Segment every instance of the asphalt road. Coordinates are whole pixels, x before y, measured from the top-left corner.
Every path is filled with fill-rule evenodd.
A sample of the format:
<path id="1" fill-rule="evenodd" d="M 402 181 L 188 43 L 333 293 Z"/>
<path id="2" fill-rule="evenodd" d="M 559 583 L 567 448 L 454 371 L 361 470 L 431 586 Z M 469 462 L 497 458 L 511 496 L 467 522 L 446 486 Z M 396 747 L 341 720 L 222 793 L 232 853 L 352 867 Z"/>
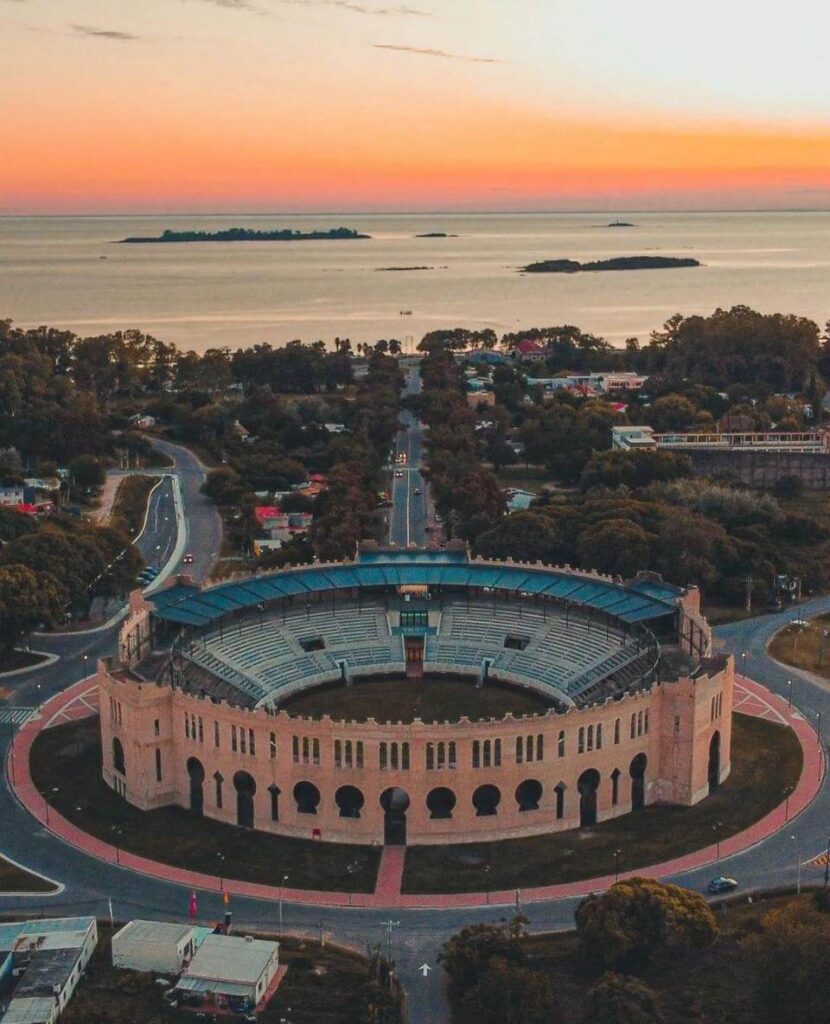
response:
<path id="1" fill-rule="evenodd" d="M 123 918 L 142 915 L 162 919 L 186 919 L 190 892 L 181 886 L 142 877 L 118 867 L 94 861 L 62 843 L 36 823 L 13 799 L 4 777 L 0 791 L 0 849 L 13 858 L 65 883 L 67 891 L 57 899 L 0 897 L 0 910 L 40 911 L 49 914 L 84 912 L 106 914 L 110 897 L 116 916 Z M 284 903 L 283 919 L 286 931 L 317 936 L 321 925 L 330 939 L 360 950 L 376 942 L 386 943 L 391 928 L 392 952 L 408 994 L 411 1024 L 439 1024 L 447 1020 L 442 971 L 436 961 L 442 942 L 462 926 L 481 920 L 505 920 L 514 912 L 514 905 L 473 909 L 384 911 L 361 909 L 320 909 Z M 740 880 L 739 893 L 795 884 L 798 861 L 805 862 L 825 849 L 830 818 L 830 788 L 826 782 L 818 798 L 787 828 L 752 849 L 711 866 L 677 876 L 672 880 L 702 892 L 711 876 L 722 872 Z M 743 670 L 742 652 L 746 651 L 745 672 L 781 694 L 788 694 L 787 679 L 794 679 L 793 701 L 808 719 L 830 721 L 830 687 L 816 684 L 802 674 L 776 665 L 764 651 L 770 637 L 797 614 L 792 610 L 776 616 L 766 616 L 720 628 L 715 633 L 721 644 L 736 655 L 738 672 Z M 82 677 L 85 661 L 113 648 L 115 629 L 94 634 L 52 638 L 36 645 L 63 654 L 60 662 L 41 673 L 20 677 L 17 702 L 33 704 Z M 204 470 L 191 454 L 175 451 L 188 520 L 189 549 L 194 555 L 194 575 L 204 579 L 219 545 L 218 517 L 198 491 Z M 422 439 L 420 426 L 412 422 L 399 436 L 399 449 L 408 452 L 408 470 L 396 481 L 390 537 L 398 544 L 423 543 L 423 503 L 413 501 L 415 487 L 425 490 L 419 472 Z M 571 928 L 577 898 L 520 905 L 532 931 Z M 278 910 L 276 903 L 234 897 L 231 907 L 237 924 L 277 930 Z M 199 894 L 199 916 L 205 923 L 220 919 L 224 909 L 218 894 Z M 798 617 L 807 617 L 830 610 L 830 596 L 799 606 Z M 167 500 L 160 495 L 157 520 L 161 533 L 146 538 L 151 546 L 165 536 Z M 4 755 L 11 733 L 7 726 L 0 737 L 0 751 Z M 804 882 L 818 880 L 818 871 L 804 867 Z M 407 390 L 417 390 L 421 383 L 415 374 L 408 381 Z M 420 970 L 424 962 L 433 969 L 424 978 Z"/>
<path id="2" fill-rule="evenodd" d="M 409 411 L 404 411 L 401 416 L 402 428 L 396 436 L 395 455 L 406 454 L 406 464 L 396 464 L 393 478 L 392 495 L 393 507 L 390 512 L 389 541 L 399 547 L 424 546 L 426 542 L 426 501 L 427 485 L 421 473 L 423 450 L 423 426 Z M 409 370 L 404 395 L 417 394 L 421 389 L 420 371 L 415 367 Z"/>

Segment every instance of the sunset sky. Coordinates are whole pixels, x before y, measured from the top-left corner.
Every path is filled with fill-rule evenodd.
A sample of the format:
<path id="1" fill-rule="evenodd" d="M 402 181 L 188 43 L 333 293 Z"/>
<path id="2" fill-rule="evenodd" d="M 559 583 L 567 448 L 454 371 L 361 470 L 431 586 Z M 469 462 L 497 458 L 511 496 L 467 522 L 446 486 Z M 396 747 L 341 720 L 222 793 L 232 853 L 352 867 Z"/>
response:
<path id="1" fill-rule="evenodd" d="M 489 210 L 829 208 L 830 204 L 830 95 L 826 67 L 830 6 L 819 0 L 792 0 L 782 5 L 734 0 L 700 0 L 686 5 L 656 0 L 205 0 L 0 0 L 0 213 L 208 211 Z"/>

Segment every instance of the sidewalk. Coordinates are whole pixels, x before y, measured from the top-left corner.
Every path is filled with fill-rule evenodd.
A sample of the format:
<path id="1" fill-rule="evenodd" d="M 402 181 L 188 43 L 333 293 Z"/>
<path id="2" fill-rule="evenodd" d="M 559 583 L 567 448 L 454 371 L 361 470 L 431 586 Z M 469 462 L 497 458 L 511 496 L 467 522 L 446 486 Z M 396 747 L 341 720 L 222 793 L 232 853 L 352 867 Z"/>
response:
<path id="1" fill-rule="evenodd" d="M 95 713 L 92 680 L 87 678 L 49 700 L 21 727 L 7 756 L 7 777 L 17 798 L 39 823 L 64 841 L 94 857 L 146 875 L 194 889 L 275 901 L 281 898 L 294 903 L 321 906 L 377 908 L 438 909 L 514 904 L 520 892 L 516 889 L 479 893 L 409 895 L 399 893 L 405 853 L 404 847 L 385 847 L 375 889 L 373 893 L 351 893 L 290 889 L 220 878 L 159 863 L 125 852 L 87 834 L 49 808 L 35 788 L 29 772 L 29 757 L 32 744 L 39 731 L 60 722 Z M 748 829 L 720 842 L 721 860 L 747 849 L 776 833 L 800 814 L 816 796 L 824 779 L 825 763 L 822 747 L 812 726 L 782 698 L 752 680 L 741 678 L 736 682 L 735 705 L 744 713 L 783 722 L 792 727 L 802 746 L 804 765 L 800 780 L 788 799 Z M 579 897 L 608 888 L 615 880 L 613 874 L 571 883 L 520 889 L 521 903 Z M 717 862 L 718 853 L 714 845 L 675 859 L 621 874 L 620 878 L 642 875 L 661 879 Z"/>

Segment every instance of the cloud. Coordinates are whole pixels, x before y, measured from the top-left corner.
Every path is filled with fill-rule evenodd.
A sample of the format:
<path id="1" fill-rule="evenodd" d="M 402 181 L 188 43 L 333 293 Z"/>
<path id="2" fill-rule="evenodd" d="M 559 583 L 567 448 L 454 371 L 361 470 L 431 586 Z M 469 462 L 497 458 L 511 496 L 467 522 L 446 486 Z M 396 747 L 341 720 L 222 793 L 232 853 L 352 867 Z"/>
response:
<path id="1" fill-rule="evenodd" d="M 405 45 L 389 44 L 372 44 L 374 48 L 393 51 L 461 61 L 473 63 L 484 63 L 489 64 L 504 63 L 503 59 L 458 54 L 436 48 L 423 48 Z"/>
<path id="2" fill-rule="evenodd" d="M 136 41 L 142 37 L 131 33 L 115 30 L 103 29 L 92 26 L 77 24 L 73 24 L 69 26 L 72 31 L 77 34 L 91 37 L 117 41 Z"/>
<path id="3" fill-rule="evenodd" d="M 338 8 L 359 14 L 375 16 L 399 15 L 431 17 L 432 12 L 410 6 L 406 4 L 394 4 L 387 6 L 357 2 L 357 0 L 277 0 L 277 2 L 285 6 L 327 7 Z"/>

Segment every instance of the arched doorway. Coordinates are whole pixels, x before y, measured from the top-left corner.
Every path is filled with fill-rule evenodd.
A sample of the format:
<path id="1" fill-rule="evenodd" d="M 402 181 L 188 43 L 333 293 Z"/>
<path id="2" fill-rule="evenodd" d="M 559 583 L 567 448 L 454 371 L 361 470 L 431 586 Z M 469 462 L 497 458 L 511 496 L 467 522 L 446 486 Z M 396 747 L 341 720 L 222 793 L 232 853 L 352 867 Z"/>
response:
<path id="1" fill-rule="evenodd" d="M 345 785 L 338 788 L 335 794 L 335 801 L 339 809 L 339 817 L 344 818 L 359 819 L 365 802 L 363 794 L 357 787 L 350 785 Z"/>
<path id="2" fill-rule="evenodd" d="M 538 781 L 533 779 L 529 779 L 524 781 L 517 786 L 515 793 L 515 798 L 520 812 L 538 810 L 543 790 L 542 784 Z"/>
<path id="3" fill-rule="evenodd" d="M 577 786 L 580 797 L 580 827 L 591 827 L 597 823 L 597 793 L 600 782 L 599 772 L 595 769 L 588 769 L 579 776 Z"/>
<path id="4" fill-rule="evenodd" d="M 631 787 L 631 807 L 632 811 L 642 810 L 645 805 L 645 780 L 647 764 L 647 758 L 644 753 L 640 753 L 633 758 L 630 765 Z"/>
<path id="5" fill-rule="evenodd" d="M 205 776 L 204 768 L 200 761 L 194 757 L 190 757 L 186 764 L 190 785 L 190 810 L 196 817 L 202 817 L 204 803 L 203 784 Z"/>
<path id="6" fill-rule="evenodd" d="M 381 795 L 380 804 L 384 811 L 384 845 L 406 845 L 406 812 L 410 804 L 410 799 L 406 791 L 397 787 L 386 789 Z"/>
<path id="7" fill-rule="evenodd" d="M 708 781 L 710 794 L 719 787 L 720 777 L 720 732 L 716 729 L 711 738 L 709 748 L 708 773 Z"/>
<path id="8" fill-rule="evenodd" d="M 237 771 L 234 776 L 233 781 L 237 796 L 237 824 L 242 828 L 254 829 L 254 797 L 256 790 L 256 783 L 252 776 L 244 771 Z"/>
<path id="9" fill-rule="evenodd" d="M 446 787 L 436 787 L 427 794 L 426 803 L 431 819 L 451 819 L 453 810 L 456 804 L 456 797 L 452 790 Z"/>

